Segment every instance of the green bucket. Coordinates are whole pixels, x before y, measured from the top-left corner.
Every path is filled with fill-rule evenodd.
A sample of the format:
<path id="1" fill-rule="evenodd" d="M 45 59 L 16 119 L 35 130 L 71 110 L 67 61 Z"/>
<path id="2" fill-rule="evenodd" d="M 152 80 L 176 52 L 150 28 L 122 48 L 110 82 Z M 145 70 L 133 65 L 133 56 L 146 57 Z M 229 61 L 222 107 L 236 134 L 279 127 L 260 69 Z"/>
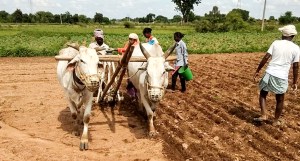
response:
<path id="1" fill-rule="evenodd" d="M 193 75 L 191 69 L 188 67 L 184 67 L 182 66 L 178 71 L 179 74 L 185 78 L 185 80 L 187 80 L 188 81 L 193 79 Z"/>

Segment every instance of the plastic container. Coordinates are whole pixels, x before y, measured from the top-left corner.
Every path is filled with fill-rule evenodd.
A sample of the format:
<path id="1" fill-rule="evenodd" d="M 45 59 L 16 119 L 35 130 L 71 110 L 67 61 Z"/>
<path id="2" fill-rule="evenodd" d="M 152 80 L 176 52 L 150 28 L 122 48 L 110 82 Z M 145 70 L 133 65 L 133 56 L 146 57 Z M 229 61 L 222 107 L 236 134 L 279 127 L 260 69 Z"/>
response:
<path id="1" fill-rule="evenodd" d="M 179 69 L 178 73 L 185 78 L 186 81 L 192 80 L 193 79 L 193 75 L 191 69 L 188 67 L 183 67 L 183 66 Z"/>

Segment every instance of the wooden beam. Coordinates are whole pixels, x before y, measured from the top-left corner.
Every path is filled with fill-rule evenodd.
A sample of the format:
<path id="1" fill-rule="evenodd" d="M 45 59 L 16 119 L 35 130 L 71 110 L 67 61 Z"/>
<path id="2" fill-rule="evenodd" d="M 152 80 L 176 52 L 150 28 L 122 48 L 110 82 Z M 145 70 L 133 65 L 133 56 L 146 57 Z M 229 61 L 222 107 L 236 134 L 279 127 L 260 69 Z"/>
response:
<path id="1" fill-rule="evenodd" d="M 123 56 L 117 55 L 99 55 L 100 62 L 120 62 L 122 57 Z M 132 56 L 129 61 L 132 62 L 147 62 L 146 58 L 143 56 Z M 55 56 L 55 58 L 57 61 L 60 60 L 64 60 L 69 61 L 73 59 L 73 57 L 65 57 L 60 55 L 56 55 L 58 56 Z M 177 59 L 176 56 L 170 56 L 165 60 L 168 61 L 173 61 Z"/>

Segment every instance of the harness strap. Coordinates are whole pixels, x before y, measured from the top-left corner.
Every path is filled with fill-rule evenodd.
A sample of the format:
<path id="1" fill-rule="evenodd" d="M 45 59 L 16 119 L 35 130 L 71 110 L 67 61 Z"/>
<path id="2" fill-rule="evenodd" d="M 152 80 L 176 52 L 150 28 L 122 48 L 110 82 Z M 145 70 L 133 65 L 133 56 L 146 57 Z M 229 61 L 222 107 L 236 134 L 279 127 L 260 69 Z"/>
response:
<path id="1" fill-rule="evenodd" d="M 77 83 L 81 85 L 84 85 L 82 81 L 77 77 L 76 72 L 75 73 L 76 67 L 73 71 L 73 80 Z"/>

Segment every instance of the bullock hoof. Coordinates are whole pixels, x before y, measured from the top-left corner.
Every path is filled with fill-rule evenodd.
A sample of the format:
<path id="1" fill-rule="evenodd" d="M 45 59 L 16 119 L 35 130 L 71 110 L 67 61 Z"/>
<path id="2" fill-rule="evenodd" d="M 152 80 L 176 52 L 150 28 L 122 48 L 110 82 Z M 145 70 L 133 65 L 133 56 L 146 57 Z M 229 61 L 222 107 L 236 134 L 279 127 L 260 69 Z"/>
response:
<path id="1" fill-rule="evenodd" d="M 149 133 L 149 137 L 155 137 L 157 134 L 157 132 L 155 131 L 150 131 Z"/>
<path id="2" fill-rule="evenodd" d="M 80 141 L 80 148 L 81 152 L 83 150 L 88 150 L 88 141 Z"/>

